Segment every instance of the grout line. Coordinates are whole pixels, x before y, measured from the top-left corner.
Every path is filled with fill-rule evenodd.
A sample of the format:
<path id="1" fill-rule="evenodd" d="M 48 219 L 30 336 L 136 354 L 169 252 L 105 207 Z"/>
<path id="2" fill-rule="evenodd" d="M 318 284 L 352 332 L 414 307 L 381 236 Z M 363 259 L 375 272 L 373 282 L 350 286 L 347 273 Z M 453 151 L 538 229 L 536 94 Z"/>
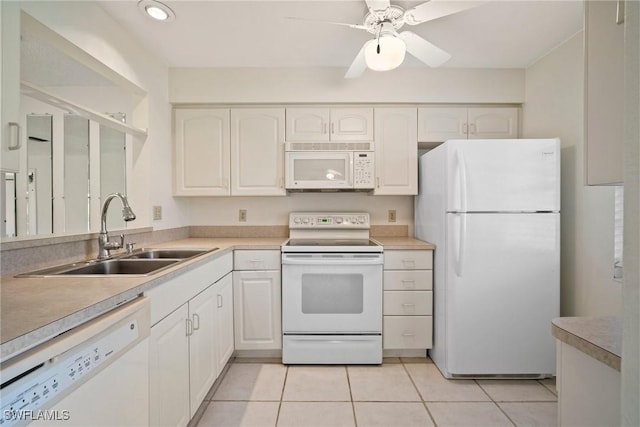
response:
<path id="1" fill-rule="evenodd" d="M 284 392 L 286 385 L 288 375 L 289 367 L 288 365 L 284 365 L 286 366 L 285 377 L 283 383 L 280 399 L 279 404 L 278 402 L 278 407 L 275 425 L 274 427 L 276 427 L 278 424 L 281 410 L 283 401 Z"/>
<path id="2" fill-rule="evenodd" d="M 350 402 L 351 403 L 352 411 L 354 422 L 354 426 L 357 427 L 358 425 L 355 409 L 355 403 L 353 399 L 353 397 L 350 380 L 348 369 L 347 365 L 344 366 L 349 392 Z"/>
<path id="3" fill-rule="evenodd" d="M 437 424 L 424 399 L 412 376 L 411 375 L 404 362 L 401 362 L 402 365 L 417 393 L 421 400 L 421 402 L 427 412 L 428 415 L 434 426 L 437 427 Z"/>

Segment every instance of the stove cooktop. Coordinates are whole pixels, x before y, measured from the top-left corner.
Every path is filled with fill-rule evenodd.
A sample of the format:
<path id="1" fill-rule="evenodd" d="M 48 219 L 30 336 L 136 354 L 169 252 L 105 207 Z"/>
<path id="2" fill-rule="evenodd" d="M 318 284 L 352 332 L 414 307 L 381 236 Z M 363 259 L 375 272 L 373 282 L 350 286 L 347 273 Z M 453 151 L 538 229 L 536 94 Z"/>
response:
<path id="1" fill-rule="evenodd" d="M 282 246 L 282 252 L 378 252 L 383 253 L 383 248 L 379 243 L 370 239 L 325 239 L 293 238 Z"/>

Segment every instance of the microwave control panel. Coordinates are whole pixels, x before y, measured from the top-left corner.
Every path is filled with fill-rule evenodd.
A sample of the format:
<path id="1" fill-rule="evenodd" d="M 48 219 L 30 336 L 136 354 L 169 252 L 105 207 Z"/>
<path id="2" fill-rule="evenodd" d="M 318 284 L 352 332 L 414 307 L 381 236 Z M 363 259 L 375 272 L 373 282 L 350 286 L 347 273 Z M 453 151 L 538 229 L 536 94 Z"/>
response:
<path id="1" fill-rule="evenodd" d="M 374 152 L 353 152 L 353 159 L 354 164 L 353 169 L 353 174 L 354 188 L 367 189 L 372 189 L 375 187 L 374 182 L 375 173 Z"/>

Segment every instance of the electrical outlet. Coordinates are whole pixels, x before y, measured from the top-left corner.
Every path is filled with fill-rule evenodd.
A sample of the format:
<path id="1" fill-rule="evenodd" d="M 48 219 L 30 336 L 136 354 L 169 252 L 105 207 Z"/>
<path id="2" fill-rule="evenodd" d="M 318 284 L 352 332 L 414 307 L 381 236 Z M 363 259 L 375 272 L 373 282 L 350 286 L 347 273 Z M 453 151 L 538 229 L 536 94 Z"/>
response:
<path id="1" fill-rule="evenodd" d="M 240 209 L 239 212 L 238 220 L 241 222 L 246 222 L 247 220 L 247 210 L 245 209 Z"/>
<path id="2" fill-rule="evenodd" d="M 153 219 L 154 221 L 161 220 L 162 218 L 162 206 L 153 206 Z"/>
<path id="3" fill-rule="evenodd" d="M 396 222 L 396 210 L 389 210 L 388 213 L 388 222 L 393 223 L 391 222 Z"/>

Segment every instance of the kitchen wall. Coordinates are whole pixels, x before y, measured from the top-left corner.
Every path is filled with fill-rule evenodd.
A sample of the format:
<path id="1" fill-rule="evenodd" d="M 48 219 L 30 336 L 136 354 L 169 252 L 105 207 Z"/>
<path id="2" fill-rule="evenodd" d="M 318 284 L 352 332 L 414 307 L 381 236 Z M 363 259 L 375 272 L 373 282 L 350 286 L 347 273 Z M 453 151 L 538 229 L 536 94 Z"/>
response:
<path id="1" fill-rule="evenodd" d="M 614 187 L 588 187 L 584 185 L 583 90 L 584 85 L 583 36 L 580 32 L 526 69 L 526 91 L 523 109 L 523 137 L 558 137 L 562 140 L 561 233 L 561 310 L 562 316 L 620 314 L 622 310 L 622 283 L 613 280 L 614 240 Z"/>

